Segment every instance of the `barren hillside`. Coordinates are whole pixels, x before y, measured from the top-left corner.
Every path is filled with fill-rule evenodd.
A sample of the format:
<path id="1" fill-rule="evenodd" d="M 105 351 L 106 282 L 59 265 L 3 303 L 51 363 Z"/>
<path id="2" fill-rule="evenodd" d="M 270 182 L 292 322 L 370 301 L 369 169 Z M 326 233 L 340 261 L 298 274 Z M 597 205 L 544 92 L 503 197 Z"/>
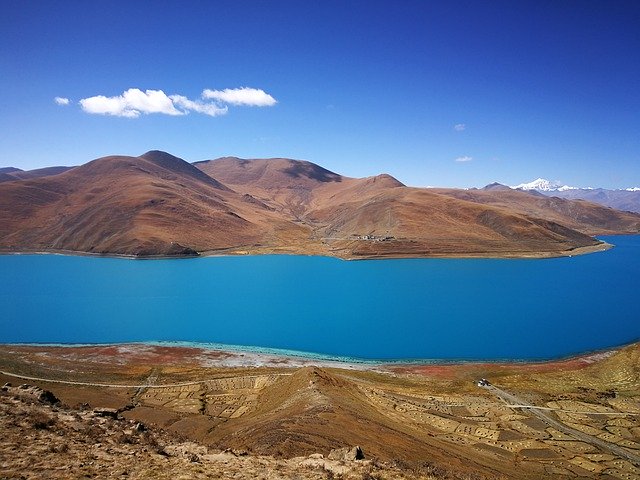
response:
<path id="1" fill-rule="evenodd" d="M 547 198 L 517 191 L 477 191 L 408 188 L 388 174 L 365 178 L 347 178 L 309 162 L 287 159 L 245 160 L 231 157 L 191 164 L 167 153 L 152 151 L 138 157 L 114 156 L 101 158 L 71 169 L 63 167 L 23 173 L 10 168 L 2 169 L 2 176 L 13 178 L 0 184 L 0 250 L 7 252 L 44 251 L 151 256 L 212 254 L 285 253 L 330 255 L 345 258 L 367 258 L 419 256 L 555 256 L 603 248 L 591 234 L 640 232 L 640 215 L 618 211 L 585 202 Z"/>

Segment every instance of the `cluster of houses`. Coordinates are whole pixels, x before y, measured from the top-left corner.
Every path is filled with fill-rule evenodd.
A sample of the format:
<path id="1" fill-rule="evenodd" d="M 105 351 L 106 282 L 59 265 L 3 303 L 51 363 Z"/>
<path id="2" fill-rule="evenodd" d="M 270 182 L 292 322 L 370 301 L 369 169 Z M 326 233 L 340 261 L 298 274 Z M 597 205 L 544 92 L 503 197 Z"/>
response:
<path id="1" fill-rule="evenodd" d="M 356 238 L 359 240 L 375 241 L 377 242 L 393 240 L 395 238 L 392 236 L 385 236 L 371 235 L 367 234 L 369 235 L 358 235 Z"/>

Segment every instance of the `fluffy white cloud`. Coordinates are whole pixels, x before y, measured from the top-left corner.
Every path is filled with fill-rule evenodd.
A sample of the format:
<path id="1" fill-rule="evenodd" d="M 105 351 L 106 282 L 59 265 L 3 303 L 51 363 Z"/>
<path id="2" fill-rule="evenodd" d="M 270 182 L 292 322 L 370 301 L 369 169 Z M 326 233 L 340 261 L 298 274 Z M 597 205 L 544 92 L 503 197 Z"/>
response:
<path id="1" fill-rule="evenodd" d="M 198 101 L 189 100 L 187 97 L 180 95 L 171 95 L 170 98 L 173 102 L 175 106 L 179 107 L 187 111 L 193 111 L 211 116 L 225 115 L 228 111 L 228 107 L 226 106 L 222 107 L 214 103 L 206 103 Z"/>
<path id="2" fill-rule="evenodd" d="M 458 157 L 454 160 L 457 162 L 468 162 L 473 160 L 473 157 L 467 156 L 460 156 L 462 157 Z"/>
<path id="3" fill-rule="evenodd" d="M 54 102 L 58 105 L 64 106 L 69 105 L 70 101 L 68 98 L 62 97 L 55 97 L 54 100 Z"/>
<path id="4" fill-rule="evenodd" d="M 229 107 L 224 104 L 255 106 L 271 106 L 278 102 L 262 90 L 243 87 L 243 88 L 219 90 L 204 90 L 201 95 L 203 100 L 192 100 L 182 95 L 167 95 L 161 90 L 150 90 L 142 91 L 136 88 L 128 89 L 120 95 L 109 97 L 101 95 L 80 99 L 81 108 L 87 113 L 136 118 L 143 114 L 157 113 L 176 116 L 185 115 L 192 111 L 211 116 L 226 115 Z M 67 105 L 70 100 L 56 97 L 55 102 L 61 105 Z"/>
<path id="5" fill-rule="evenodd" d="M 171 99 L 161 90 L 147 90 L 144 92 L 136 88 L 132 88 L 125 91 L 122 95 L 111 97 L 107 97 L 102 95 L 81 99 L 80 103 L 83 109 L 86 113 L 109 115 L 133 118 L 137 117 L 142 113 L 146 114 L 159 113 L 170 115 L 184 115 L 186 112 L 176 109 Z"/>
<path id="6" fill-rule="evenodd" d="M 278 102 L 274 98 L 263 90 L 245 87 L 241 87 L 241 88 L 218 90 L 205 89 L 202 93 L 202 98 L 217 100 L 223 103 L 226 103 L 234 105 L 255 106 L 261 107 L 274 105 Z"/>
<path id="7" fill-rule="evenodd" d="M 454 130 L 459 131 L 464 131 L 466 128 L 466 124 L 461 123 L 459 124 L 454 125 Z"/>

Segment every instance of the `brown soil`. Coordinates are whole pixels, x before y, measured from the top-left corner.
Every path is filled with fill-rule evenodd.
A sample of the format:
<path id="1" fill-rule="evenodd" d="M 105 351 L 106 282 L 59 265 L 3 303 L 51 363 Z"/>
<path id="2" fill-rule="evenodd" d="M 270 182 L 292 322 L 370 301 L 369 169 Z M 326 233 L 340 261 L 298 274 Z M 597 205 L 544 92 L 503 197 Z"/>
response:
<path id="1" fill-rule="evenodd" d="M 116 412 L 88 408 L 72 409 L 58 403 L 39 400 L 40 390 L 26 385 L 20 387 L 4 387 L 0 393 L 0 430 L 2 434 L 0 445 L 0 479 L 80 478 L 187 479 L 271 479 L 294 478 L 302 480 L 324 480 L 338 478 L 357 480 L 372 478 L 404 479 L 411 478 L 434 479 L 428 472 L 417 470 L 407 472 L 393 466 L 365 460 L 346 461 L 325 458 L 321 455 L 288 459 L 278 459 L 268 456 L 247 455 L 245 451 L 216 451 L 156 427 L 124 418 Z"/>
<path id="2" fill-rule="evenodd" d="M 474 383 L 482 377 L 536 406 L 544 407 L 559 422 L 630 452 L 640 452 L 640 346 L 636 344 L 616 350 L 553 362 L 530 364 L 394 365 L 361 366 L 303 363 L 299 359 L 148 345 L 127 345 L 96 347 L 37 347 L 10 345 L 0 347 L 0 370 L 20 376 L 49 380 L 20 379 L 0 373 L 0 382 L 29 382 L 51 391 L 66 404 L 79 409 L 82 404 L 119 409 L 123 418 L 164 429 L 168 435 L 178 435 L 209 451 L 246 450 L 252 458 L 276 458 L 266 469 L 284 468 L 287 459 L 318 454 L 327 456 L 332 449 L 360 444 L 367 458 L 377 465 L 394 465 L 410 477 L 437 473 L 437 478 L 591 478 L 607 475 L 616 478 L 631 478 L 640 475 L 640 466 L 556 430 L 525 409 L 510 407 Z"/>
<path id="3" fill-rule="evenodd" d="M 75 168 L 5 174 L 15 179 L 0 183 L 0 252 L 51 252 L 128 255 L 137 257 L 283 253 L 325 255 L 343 258 L 434 257 L 542 257 L 577 254 L 600 249 L 605 246 L 590 236 L 599 233 L 639 233 L 640 215 L 618 211 L 582 201 L 563 200 L 514 191 L 470 191 L 409 188 L 387 175 L 359 179 L 345 177 L 308 162 L 285 159 L 247 160 L 228 158 L 192 164 L 166 153 L 153 151 L 138 157 L 113 156 L 101 158 Z"/>

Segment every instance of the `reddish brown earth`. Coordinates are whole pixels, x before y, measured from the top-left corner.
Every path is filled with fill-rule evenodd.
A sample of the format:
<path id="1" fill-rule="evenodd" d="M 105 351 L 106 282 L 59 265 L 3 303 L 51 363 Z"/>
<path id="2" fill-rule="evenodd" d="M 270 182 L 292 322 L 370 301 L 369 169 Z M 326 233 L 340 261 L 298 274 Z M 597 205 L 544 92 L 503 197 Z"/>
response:
<path id="1" fill-rule="evenodd" d="M 468 190 L 450 189 L 433 189 L 437 192 L 451 197 L 484 205 L 490 205 L 505 208 L 512 208 L 534 217 L 540 217 L 586 233 L 590 235 L 603 235 L 637 231 L 638 225 L 636 216 L 620 215 L 611 214 L 616 211 L 607 207 L 599 208 L 593 208 L 594 204 L 583 200 L 568 201 L 562 198 L 545 196 L 536 192 L 530 192 L 508 189 L 472 189 Z"/>
<path id="2" fill-rule="evenodd" d="M 302 462 L 342 447 L 361 446 L 370 465 L 347 466 L 343 478 L 391 478 L 395 476 L 469 479 L 638 478 L 640 469 L 640 415 L 640 346 L 636 344 L 619 349 L 558 361 L 531 364 L 379 365 L 356 368 L 352 365 L 300 364 L 296 359 L 284 357 L 276 367 L 267 356 L 197 349 L 146 345 L 80 347 L 0 345 L 0 383 L 28 383 L 50 391 L 65 404 L 59 411 L 36 412 L 18 402 L 19 388 L 0 395 L 0 425 L 4 434 L 0 447 L 0 476 L 14 473 L 35 468 L 44 475 L 67 463 L 76 471 L 89 471 L 103 477 L 125 469 L 135 477 L 142 475 L 144 465 L 157 472 L 187 468 L 179 453 L 183 449 L 199 457 L 197 472 L 205 478 L 233 465 L 242 468 L 232 457 L 207 457 L 214 452 L 227 450 L 249 452 L 245 467 L 263 478 L 290 478 L 278 469 L 300 467 Z M 512 407 L 475 383 L 481 376 L 530 405 L 543 407 L 556 424 L 548 425 L 527 408 Z M 90 413 L 102 408 L 117 409 L 120 424 L 106 424 Z M 131 430 L 135 422 L 142 422 L 154 432 L 163 431 L 155 440 Z M 336 478 L 341 462 L 324 464 L 334 473 L 308 478 Z M 558 431 L 557 422 L 584 434 L 578 437 Z M 171 447 L 167 459 L 158 458 L 157 443 Z M 39 461 L 28 460 L 34 452 Z"/>
<path id="3" fill-rule="evenodd" d="M 63 251 L 134 255 L 187 255 L 202 251 L 223 249 L 238 245 L 252 246 L 262 241 L 279 243 L 291 233 L 295 234 L 300 229 L 267 210 L 250 202 L 183 160 L 161 152 L 151 152 L 139 157 L 104 157 L 57 175 L 30 180 L 5 182 L 0 185 L 0 244 L 6 251 Z"/>
<path id="4" fill-rule="evenodd" d="M 32 179 L 60 174 L 74 167 L 56 166 L 53 167 L 48 167 L 26 171 L 19 169 L 10 167 L 0 168 L 0 182 L 18 180 Z"/>
<path id="5" fill-rule="evenodd" d="M 210 254 L 285 253 L 330 255 L 345 258 L 368 258 L 418 256 L 555 256 L 598 250 L 604 246 L 590 235 L 605 233 L 639 233 L 640 215 L 621 212 L 586 202 L 541 197 L 523 192 L 497 190 L 483 191 L 423 189 L 407 187 L 389 175 L 357 179 L 345 177 L 308 162 L 286 159 L 243 160 L 232 157 L 192 164 L 164 152 L 152 151 L 138 157 L 113 156 L 101 158 L 75 168 L 60 167 L 24 172 L 3 168 L 0 186 L 0 250 L 6 252 L 41 251 L 152 256 Z"/>
<path id="6" fill-rule="evenodd" d="M 103 409 L 92 410 L 86 405 L 79 409 L 61 404 L 50 392 L 24 383 L 19 386 L 5 386 L 0 389 L 0 430 L 2 434 L 0 445 L 0 479 L 78 478 L 197 479 L 279 480 L 285 478 L 304 480 L 329 480 L 337 477 L 346 480 L 382 478 L 390 480 L 452 478 L 432 475 L 418 470 L 404 471 L 399 468 L 365 459 L 340 458 L 337 451 L 328 459 L 321 454 L 287 459 L 265 456 L 247 455 L 246 451 L 219 451 L 184 439 L 173 433 L 123 417 L 115 411 Z"/>

